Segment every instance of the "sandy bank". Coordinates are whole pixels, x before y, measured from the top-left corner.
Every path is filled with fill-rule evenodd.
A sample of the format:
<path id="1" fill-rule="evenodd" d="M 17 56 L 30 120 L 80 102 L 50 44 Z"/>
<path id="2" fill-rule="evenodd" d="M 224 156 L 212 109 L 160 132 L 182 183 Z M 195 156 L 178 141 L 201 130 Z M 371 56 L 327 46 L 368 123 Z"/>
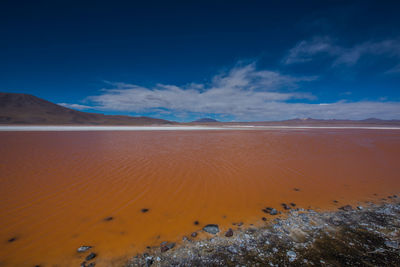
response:
<path id="1" fill-rule="evenodd" d="M 135 256 L 126 266 L 257 266 L 356 266 L 397 266 L 400 262 L 400 202 L 398 196 L 390 196 L 390 202 L 377 205 L 370 203 L 364 206 L 354 207 L 346 206 L 335 212 L 318 212 L 311 210 L 296 209 L 292 208 L 286 218 L 276 218 L 267 222 L 265 227 L 258 228 L 254 227 L 233 229 L 233 236 L 226 237 L 226 232 L 220 232 L 215 235 L 210 234 L 209 239 L 197 241 L 196 238 L 188 238 L 183 241 L 182 245 L 174 246 L 168 243 L 157 247 L 150 248 L 146 253 Z"/>

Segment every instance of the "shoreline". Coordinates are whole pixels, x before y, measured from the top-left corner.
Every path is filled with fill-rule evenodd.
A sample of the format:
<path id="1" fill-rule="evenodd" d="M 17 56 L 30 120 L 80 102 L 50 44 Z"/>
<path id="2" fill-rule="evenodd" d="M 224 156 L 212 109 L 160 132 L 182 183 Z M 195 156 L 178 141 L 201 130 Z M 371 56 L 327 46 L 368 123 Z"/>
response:
<path id="1" fill-rule="evenodd" d="M 180 126 L 175 125 L 173 126 L 161 126 L 157 125 L 147 126 L 78 126 L 67 126 L 63 125 L 57 126 L 52 125 L 20 126 L 2 125 L 4 126 L 0 126 L 0 132 L 38 132 L 47 131 L 51 132 L 58 131 L 186 131 L 209 130 L 297 130 L 318 129 L 347 130 L 345 129 L 364 130 L 400 130 L 400 126 L 370 126 L 366 125 L 360 126 L 283 126 L 279 125 L 275 126 L 242 125 L 220 125 L 216 126 L 204 125 Z"/>
<path id="2" fill-rule="evenodd" d="M 400 261 L 400 198 L 396 195 L 387 197 L 391 201 L 379 204 L 369 203 L 359 207 L 343 206 L 337 211 L 330 211 L 318 212 L 308 209 L 291 208 L 281 216 L 274 218 L 269 216 L 266 226 L 259 227 L 251 226 L 245 228 L 234 226 L 238 228 L 225 232 L 207 233 L 208 239 L 197 240 L 193 237 L 184 237 L 183 241 L 178 245 L 174 243 L 163 242 L 160 246 L 148 248 L 146 252 L 137 255 L 128 261 L 125 266 L 207 266 L 284 266 L 313 265 L 317 266 L 358 265 L 397 265 Z"/>

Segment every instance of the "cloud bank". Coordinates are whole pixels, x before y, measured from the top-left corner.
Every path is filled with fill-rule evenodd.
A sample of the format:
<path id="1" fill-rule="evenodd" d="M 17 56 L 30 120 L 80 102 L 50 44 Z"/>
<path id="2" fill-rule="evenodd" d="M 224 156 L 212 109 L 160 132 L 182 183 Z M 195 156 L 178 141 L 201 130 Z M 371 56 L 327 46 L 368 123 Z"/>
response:
<path id="1" fill-rule="evenodd" d="M 147 113 L 163 115 L 168 114 L 183 118 L 190 115 L 213 114 L 222 118 L 228 116 L 238 120 L 254 121 L 259 120 L 278 120 L 309 117 L 324 119 L 362 119 L 373 117 L 384 119 L 391 119 L 400 118 L 400 102 L 373 102 L 369 101 L 353 102 L 340 101 L 333 103 L 309 103 L 317 98 L 309 92 L 299 91 L 299 88 L 317 79 L 315 76 L 297 76 L 287 75 L 277 71 L 263 70 L 256 69 L 256 63 L 244 65 L 237 65 L 227 72 L 216 75 L 207 83 L 192 83 L 182 86 L 174 85 L 158 84 L 153 87 L 146 87 L 133 84 L 108 82 L 111 88 L 103 89 L 101 94 L 89 97 L 85 100 L 91 105 L 67 104 L 63 102 L 64 106 L 80 109 L 90 108 L 97 110 L 142 114 Z M 319 51 L 326 50 L 326 46 L 315 46 L 314 49 Z"/>

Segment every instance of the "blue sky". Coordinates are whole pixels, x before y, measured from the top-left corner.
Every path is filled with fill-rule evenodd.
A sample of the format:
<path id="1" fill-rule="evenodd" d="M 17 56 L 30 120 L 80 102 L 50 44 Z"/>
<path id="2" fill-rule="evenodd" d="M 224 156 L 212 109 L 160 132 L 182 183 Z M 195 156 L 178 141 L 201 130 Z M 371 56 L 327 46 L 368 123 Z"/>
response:
<path id="1" fill-rule="evenodd" d="M 363 119 L 371 117 L 386 119 L 400 119 L 400 21 L 398 1 L 139 1 L 25 1 L 20 2 L 4 0 L 0 4 L 0 91 L 29 93 L 56 103 L 84 111 L 114 114 L 144 115 L 180 121 L 188 121 L 203 117 L 210 117 L 225 121 L 238 120 L 277 120 L 308 117 L 327 119 Z"/>

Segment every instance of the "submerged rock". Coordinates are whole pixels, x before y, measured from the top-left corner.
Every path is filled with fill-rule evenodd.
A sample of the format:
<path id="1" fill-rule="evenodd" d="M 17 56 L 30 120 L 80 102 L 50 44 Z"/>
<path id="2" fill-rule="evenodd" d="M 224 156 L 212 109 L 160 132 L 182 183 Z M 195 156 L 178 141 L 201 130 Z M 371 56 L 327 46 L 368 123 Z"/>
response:
<path id="1" fill-rule="evenodd" d="M 165 252 L 175 247 L 175 243 L 167 243 L 161 246 L 161 252 Z"/>
<path id="2" fill-rule="evenodd" d="M 199 221 L 195 220 L 197 221 L 194 221 L 194 225 L 199 225 Z"/>
<path id="3" fill-rule="evenodd" d="M 271 215 L 277 215 L 278 213 L 276 209 L 270 207 L 266 207 L 266 208 L 262 210 L 264 212 Z"/>
<path id="4" fill-rule="evenodd" d="M 91 246 L 80 246 L 77 250 L 77 252 L 85 252 L 93 247 Z"/>
<path id="5" fill-rule="evenodd" d="M 230 227 L 227 232 L 225 234 L 226 237 L 232 237 L 233 235 L 233 231 Z"/>
<path id="6" fill-rule="evenodd" d="M 286 210 L 290 210 L 292 208 L 290 206 L 285 203 L 283 203 L 281 204 L 284 209 Z"/>
<path id="7" fill-rule="evenodd" d="M 144 208 L 140 210 L 142 211 L 140 212 L 145 213 L 149 211 L 149 209 L 145 208 Z"/>
<path id="8" fill-rule="evenodd" d="M 197 237 L 198 233 L 197 235 L 197 232 L 193 232 L 191 235 L 191 237 Z"/>
<path id="9" fill-rule="evenodd" d="M 15 241 L 18 239 L 15 237 L 13 237 L 9 239 L 6 241 L 10 243 Z"/>
<path id="10" fill-rule="evenodd" d="M 95 258 L 97 255 L 96 253 L 91 253 L 85 258 L 87 262 L 88 261 L 89 261 Z"/>
<path id="11" fill-rule="evenodd" d="M 110 221 L 114 219 L 114 217 L 110 216 L 105 218 L 104 217 L 104 221 Z"/>
<path id="12" fill-rule="evenodd" d="M 209 224 L 207 225 L 203 228 L 203 232 L 204 231 L 211 234 L 217 234 L 219 231 L 219 226 L 215 224 Z"/>

